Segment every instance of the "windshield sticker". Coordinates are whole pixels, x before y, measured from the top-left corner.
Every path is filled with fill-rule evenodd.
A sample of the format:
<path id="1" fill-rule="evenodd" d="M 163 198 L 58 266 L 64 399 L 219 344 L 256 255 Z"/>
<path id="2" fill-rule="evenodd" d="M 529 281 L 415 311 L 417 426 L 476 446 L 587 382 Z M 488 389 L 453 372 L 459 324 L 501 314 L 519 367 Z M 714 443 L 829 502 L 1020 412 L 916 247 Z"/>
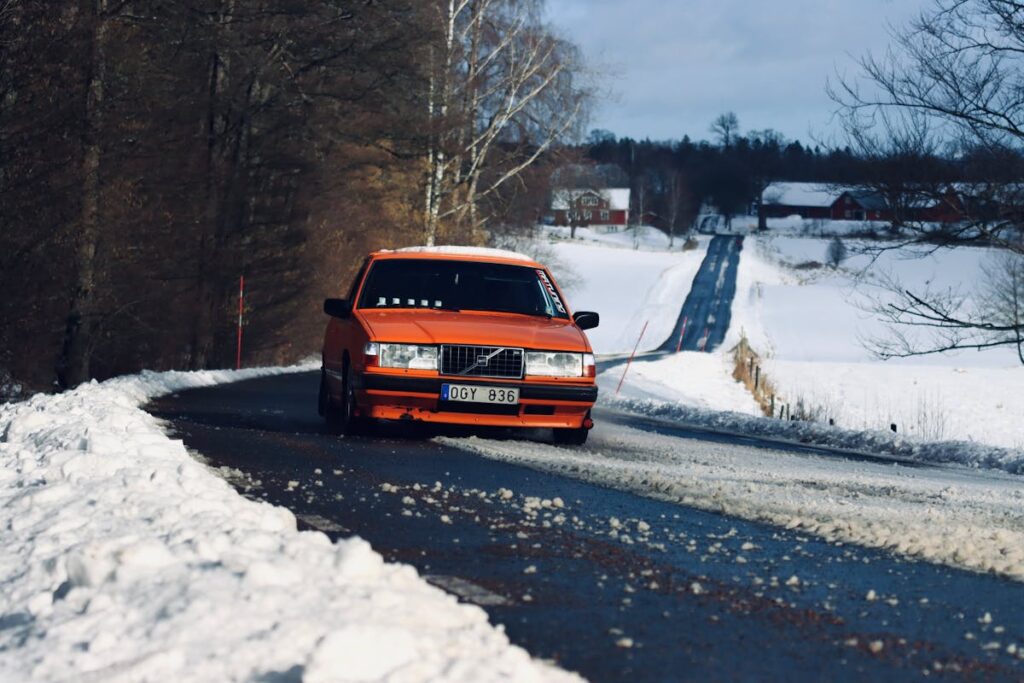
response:
<path id="1" fill-rule="evenodd" d="M 568 314 L 557 292 L 545 271 L 538 269 L 536 272 L 551 298 L 554 305 L 559 313 L 564 314 Z"/>

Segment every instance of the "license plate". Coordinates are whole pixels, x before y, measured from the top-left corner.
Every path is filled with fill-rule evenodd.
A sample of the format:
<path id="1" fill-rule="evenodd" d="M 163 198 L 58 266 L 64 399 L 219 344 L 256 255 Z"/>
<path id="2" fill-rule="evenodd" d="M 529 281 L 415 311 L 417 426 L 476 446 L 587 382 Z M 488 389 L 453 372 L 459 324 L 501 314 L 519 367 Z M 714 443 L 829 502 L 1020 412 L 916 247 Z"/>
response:
<path id="1" fill-rule="evenodd" d="M 441 399 L 445 401 L 508 405 L 518 404 L 519 396 L 519 388 L 511 388 L 451 384 L 441 384 Z"/>

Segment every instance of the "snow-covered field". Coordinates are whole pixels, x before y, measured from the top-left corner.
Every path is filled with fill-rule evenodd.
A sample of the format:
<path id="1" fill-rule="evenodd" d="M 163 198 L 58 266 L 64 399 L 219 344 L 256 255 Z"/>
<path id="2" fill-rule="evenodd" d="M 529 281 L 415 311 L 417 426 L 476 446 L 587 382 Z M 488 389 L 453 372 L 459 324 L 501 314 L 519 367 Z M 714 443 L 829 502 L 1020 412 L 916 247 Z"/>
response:
<path id="1" fill-rule="evenodd" d="M 834 420 L 833 432 L 801 424 L 764 426 L 738 420 L 758 433 L 786 433 L 802 439 L 812 432 L 816 441 L 853 448 L 883 445 L 886 452 L 975 465 L 994 462 L 1015 472 L 1021 459 L 998 449 L 1024 450 L 1024 370 L 1012 350 L 969 351 L 902 360 L 879 361 L 865 346 L 865 341 L 887 333 L 870 308 L 869 296 L 878 296 L 877 278 L 895 276 L 908 287 L 971 288 L 992 252 L 984 249 L 956 249 L 911 259 L 891 252 L 879 257 L 866 281 L 860 276 L 870 257 L 853 254 L 839 270 L 805 265 L 824 262 L 828 239 L 779 236 L 749 236 L 742 254 L 730 329 L 721 351 L 713 357 L 690 353 L 634 363 L 619 398 L 629 400 L 630 408 L 696 417 L 701 409 L 755 415 L 758 411 L 748 393 L 731 379 L 729 352 L 744 335 L 764 360 L 764 370 L 779 392 L 779 405 L 801 403 L 824 421 Z M 704 239 L 696 252 L 636 251 L 580 240 L 556 242 L 557 257 L 571 266 L 583 282 L 572 298 L 575 308 L 599 310 L 603 325 L 589 334 L 598 353 L 629 353 L 645 321 L 650 321 L 640 351 L 656 348 L 671 330 L 707 246 Z M 622 371 L 620 367 L 600 378 L 603 400 L 612 400 Z M 701 422 L 720 424 L 724 416 L 707 414 Z M 927 442 L 948 442 L 944 449 L 920 445 Z"/>
<path id="2" fill-rule="evenodd" d="M 883 361 L 876 359 L 865 346 L 865 341 L 885 337 L 887 331 L 870 309 L 873 300 L 887 295 L 875 285 L 881 276 L 894 277 L 914 291 L 956 289 L 968 292 L 975 287 L 986 263 L 995 256 L 993 250 L 964 248 L 911 258 L 886 252 L 862 275 L 870 260 L 866 255 L 852 255 L 837 272 L 829 268 L 796 271 L 785 266 L 823 259 L 828 240 L 791 238 L 750 238 L 740 267 L 739 284 L 734 314 L 736 333 L 745 332 L 756 350 L 768 358 L 765 370 L 789 402 L 801 399 L 846 429 L 886 429 L 894 423 L 900 431 L 929 441 L 956 440 L 1020 449 L 1024 447 L 1024 371 L 1013 349 L 1001 348 Z"/>
<path id="3" fill-rule="evenodd" d="M 777 234 L 808 237 L 823 237 L 857 235 L 863 235 L 867 233 L 884 234 L 891 227 L 888 223 L 879 221 L 830 220 L 822 219 L 805 219 L 797 215 L 783 218 L 769 218 L 766 222 L 768 231 Z M 757 230 L 758 220 L 756 216 L 744 216 L 733 219 L 733 228 L 738 231 L 753 232 Z M 819 261 L 822 255 L 818 255 Z"/>
<path id="4" fill-rule="evenodd" d="M 364 681 L 512 681 L 579 680 L 575 676 L 535 661 L 488 623 L 485 611 L 464 604 L 422 580 L 410 566 L 388 564 L 362 540 L 354 538 L 332 544 L 324 533 L 296 531 L 296 518 L 286 509 L 244 499 L 227 482 L 189 456 L 181 442 L 170 439 L 140 405 L 160 394 L 286 370 L 146 374 L 84 385 L 72 392 L 0 406 L 0 676 L 1 681 L 237 681 L 241 680 Z"/>

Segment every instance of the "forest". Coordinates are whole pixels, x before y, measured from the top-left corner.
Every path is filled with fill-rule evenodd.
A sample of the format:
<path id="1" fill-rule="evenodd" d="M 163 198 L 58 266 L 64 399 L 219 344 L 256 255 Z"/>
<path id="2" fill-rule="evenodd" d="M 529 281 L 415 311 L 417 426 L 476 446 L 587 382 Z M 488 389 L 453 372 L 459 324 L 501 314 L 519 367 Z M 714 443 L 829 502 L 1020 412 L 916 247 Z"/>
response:
<path id="1" fill-rule="evenodd" d="M 291 362 L 316 352 L 322 329 L 321 299 L 343 291 L 362 257 L 372 249 L 423 243 L 481 243 L 487 226 L 537 211 L 523 209 L 525 191 L 556 147 L 577 138 L 594 93 L 574 46 L 544 25 L 542 1 L 490 0 L 274 0 L 81 0 L 57 4 L 44 0 L 0 0 L 0 352 L 0 384 L 47 391 L 141 369 L 233 367 L 240 279 L 245 280 L 243 365 Z"/>
<path id="2" fill-rule="evenodd" d="M 895 75 L 926 74 L 936 55 L 922 54 L 916 71 L 865 61 L 865 76 L 893 96 L 887 104 L 865 100 L 854 82 L 829 85 L 841 114 L 836 140 L 801 143 L 769 129 L 742 129 L 737 115 L 726 111 L 702 130 L 667 141 L 623 139 L 606 130 L 587 131 L 591 112 L 605 93 L 604 77 L 584 61 L 577 45 L 545 22 L 545 0 L 80 0 L 57 4 L 44 0 L 0 0 L 0 394 L 59 389 L 142 369 L 202 369 L 235 365 L 238 317 L 244 326 L 242 365 L 289 363 L 316 354 L 323 328 L 322 299 L 343 293 L 363 256 L 374 249 L 421 244 L 486 244 L 532 230 L 547 214 L 552 188 L 590 185 L 631 187 L 631 216 L 681 236 L 704 206 L 728 217 L 754 209 L 764 187 L 776 179 L 861 186 L 889 197 L 945 192 L 951 182 L 985 183 L 999 193 L 1018 188 L 1024 167 L 1016 139 L 1024 135 L 998 118 L 950 117 L 973 71 L 963 65 L 946 101 L 928 102 L 937 89 L 919 92 Z M 1019 210 L 992 223 L 973 223 L 951 238 L 1018 248 Z M 239 288 L 245 278 L 244 308 L 239 315 Z M 1001 204 L 1024 207 L 1024 196 Z"/>

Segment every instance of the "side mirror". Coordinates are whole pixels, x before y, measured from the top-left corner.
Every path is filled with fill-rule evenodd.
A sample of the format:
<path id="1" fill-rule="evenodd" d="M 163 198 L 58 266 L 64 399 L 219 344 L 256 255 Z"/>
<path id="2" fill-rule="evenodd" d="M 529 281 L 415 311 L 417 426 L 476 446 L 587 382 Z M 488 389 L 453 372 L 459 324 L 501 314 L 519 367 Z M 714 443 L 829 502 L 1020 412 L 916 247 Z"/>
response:
<path id="1" fill-rule="evenodd" d="M 574 314 L 573 318 L 576 324 L 580 329 L 584 330 L 596 328 L 599 326 L 600 318 L 599 314 L 595 312 L 585 311 L 579 311 Z"/>
<path id="2" fill-rule="evenodd" d="M 334 318 L 345 319 L 351 316 L 352 307 L 351 302 L 345 299 L 325 299 L 323 307 L 324 313 Z"/>

